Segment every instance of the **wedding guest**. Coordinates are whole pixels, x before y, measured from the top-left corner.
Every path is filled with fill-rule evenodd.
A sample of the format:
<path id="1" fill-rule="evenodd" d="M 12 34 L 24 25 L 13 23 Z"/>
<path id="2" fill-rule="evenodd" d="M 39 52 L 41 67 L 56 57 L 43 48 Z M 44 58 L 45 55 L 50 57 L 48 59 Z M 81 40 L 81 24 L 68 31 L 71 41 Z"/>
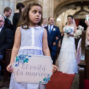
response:
<path id="1" fill-rule="evenodd" d="M 12 48 L 13 38 L 13 34 L 12 30 L 11 30 L 4 25 L 5 20 L 3 16 L 1 14 L 0 17 L 0 74 L 4 72 L 2 70 L 6 71 L 6 67 L 7 65 L 6 64 L 2 62 L 2 61 L 6 62 L 4 61 L 5 53 L 6 49 L 11 49 Z M 7 81 L 5 81 L 1 83 L 3 84 L 0 84 L 0 89 L 3 85 L 4 86 Z M 4 80 L 5 76 L 3 79 Z"/>
<path id="2" fill-rule="evenodd" d="M 77 51 L 76 54 L 77 62 L 78 64 L 82 61 L 80 60 L 85 60 L 85 31 L 83 31 L 80 39 L 78 43 Z"/>
<path id="3" fill-rule="evenodd" d="M 5 26 L 10 29 L 13 30 L 13 26 L 10 20 L 9 19 L 11 15 L 12 11 L 13 10 L 9 7 L 5 7 L 7 8 L 4 8 L 4 16 L 3 14 L 5 21 Z"/>
<path id="4" fill-rule="evenodd" d="M 86 46 L 89 46 L 89 21 L 86 20 L 85 22 L 87 26 L 86 33 Z"/>
<path id="5" fill-rule="evenodd" d="M 80 26 L 84 27 L 84 31 L 82 32 L 85 32 L 87 25 L 85 24 L 85 20 L 83 19 L 82 18 L 79 22 L 78 26 Z M 76 49 L 78 49 L 78 45 L 79 41 L 82 37 L 81 36 L 76 38 L 75 39 Z"/>
<path id="6" fill-rule="evenodd" d="M 18 11 L 19 12 L 14 13 L 13 17 L 13 21 L 14 33 L 15 35 L 15 31 L 18 23 L 21 16 L 22 11 L 23 11 L 25 6 L 24 5 L 23 3 L 17 3 L 16 8 Z"/>
<path id="7" fill-rule="evenodd" d="M 48 24 L 49 22 L 48 26 L 45 27 L 47 31 L 48 39 L 48 45 L 51 53 L 52 61 L 53 59 L 53 64 L 55 64 L 57 56 L 57 48 L 59 51 L 58 46 L 58 44 L 61 45 L 59 44 L 61 39 L 61 34 L 59 28 L 60 27 L 55 26 L 54 23 L 54 18 L 53 17 L 49 17 L 48 20 Z"/>
<path id="8" fill-rule="evenodd" d="M 84 28 L 84 31 L 82 33 L 81 39 L 79 40 L 79 42 L 78 42 L 78 48 L 77 48 L 77 62 L 80 63 L 81 60 L 85 60 L 85 47 L 89 45 L 89 21 L 86 20 L 83 20 L 83 22 L 82 23 L 84 23 L 84 24 L 81 24 L 82 26 L 87 26 L 87 28 L 86 27 Z M 86 22 L 84 23 L 84 21 Z M 86 25 L 85 25 L 86 24 Z"/>

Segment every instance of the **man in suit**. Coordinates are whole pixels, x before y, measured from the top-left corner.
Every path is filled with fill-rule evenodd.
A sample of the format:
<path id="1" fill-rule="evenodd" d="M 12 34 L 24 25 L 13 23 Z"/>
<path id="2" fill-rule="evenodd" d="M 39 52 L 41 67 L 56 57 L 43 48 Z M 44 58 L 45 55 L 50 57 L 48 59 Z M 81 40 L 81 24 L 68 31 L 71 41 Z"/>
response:
<path id="1" fill-rule="evenodd" d="M 12 30 L 11 30 L 6 27 L 5 28 L 4 22 L 4 18 L 1 14 L 0 16 L 0 61 L 1 61 L 3 60 L 6 48 L 7 49 L 12 48 L 13 38 L 13 34 Z M 0 65 L 0 67 L 1 67 L 1 66 Z M 1 62 L 0 62 L 0 63 L 1 63 Z"/>
<path id="2" fill-rule="evenodd" d="M 61 35 L 60 31 L 58 27 L 54 25 L 54 18 L 53 17 L 49 17 L 48 21 L 49 23 L 49 25 L 45 27 L 47 31 L 48 39 L 48 44 L 50 51 L 53 62 L 53 64 L 55 64 L 57 56 L 57 54 L 58 44 L 59 44 L 61 39 Z"/>
<path id="3" fill-rule="evenodd" d="M 9 19 L 10 15 L 11 17 L 12 9 L 10 7 L 6 7 L 5 9 L 4 7 L 4 15 L 5 23 L 5 27 L 9 28 L 9 29 L 13 30 L 13 26 L 10 20 Z"/>
<path id="4" fill-rule="evenodd" d="M 21 3 L 17 3 L 16 8 L 18 11 L 19 12 L 14 13 L 13 17 L 13 21 L 12 19 L 13 22 L 14 32 L 15 33 L 19 20 L 23 10 L 24 10 L 24 6 L 25 7 L 23 3 L 19 2 Z"/>

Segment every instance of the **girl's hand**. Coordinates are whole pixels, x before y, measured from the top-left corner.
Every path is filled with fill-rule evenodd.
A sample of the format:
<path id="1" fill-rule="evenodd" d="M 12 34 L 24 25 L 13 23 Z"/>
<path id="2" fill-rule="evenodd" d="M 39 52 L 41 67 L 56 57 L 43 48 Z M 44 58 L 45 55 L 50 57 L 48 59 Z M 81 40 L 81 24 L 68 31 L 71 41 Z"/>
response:
<path id="1" fill-rule="evenodd" d="M 7 69 L 8 72 L 13 72 L 13 69 L 12 64 L 9 64 L 6 69 Z"/>
<path id="2" fill-rule="evenodd" d="M 51 72 L 55 73 L 58 69 L 56 65 L 53 65 L 53 71 Z"/>

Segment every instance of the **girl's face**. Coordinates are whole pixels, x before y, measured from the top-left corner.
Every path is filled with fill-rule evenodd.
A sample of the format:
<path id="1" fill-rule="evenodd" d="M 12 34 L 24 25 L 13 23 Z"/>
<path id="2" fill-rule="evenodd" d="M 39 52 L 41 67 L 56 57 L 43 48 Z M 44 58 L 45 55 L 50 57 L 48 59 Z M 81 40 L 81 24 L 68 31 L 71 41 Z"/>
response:
<path id="1" fill-rule="evenodd" d="M 29 18 L 31 23 L 29 24 L 37 25 L 41 20 L 42 12 L 42 8 L 39 6 L 32 6 L 30 11 L 29 12 Z"/>
<path id="2" fill-rule="evenodd" d="M 69 24 L 73 23 L 73 19 L 70 17 L 68 17 L 67 21 L 68 19 L 68 23 L 71 23 Z"/>

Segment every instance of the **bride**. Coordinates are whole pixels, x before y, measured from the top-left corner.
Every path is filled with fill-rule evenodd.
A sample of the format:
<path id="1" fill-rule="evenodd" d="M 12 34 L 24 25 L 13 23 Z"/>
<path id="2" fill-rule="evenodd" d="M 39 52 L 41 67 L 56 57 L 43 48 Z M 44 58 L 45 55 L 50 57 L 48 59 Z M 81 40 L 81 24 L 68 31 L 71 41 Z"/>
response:
<path id="1" fill-rule="evenodd" d="M 77 65 L 75 53 L 75 44 L 74 33 L 76 30 L 76 26 L 73 20 L 74 20 L 73 17 L 74 16 L 68 15 L 67 19 L 67 23 L 63 29 L 64 33 L 64 38 L 63 39 L 61 48 L 60 53 L 58 57 L 57 62 L 56 62 L 58 66 L 58 70 L 64 73 L 72 74 L 77 73 Z"/>

